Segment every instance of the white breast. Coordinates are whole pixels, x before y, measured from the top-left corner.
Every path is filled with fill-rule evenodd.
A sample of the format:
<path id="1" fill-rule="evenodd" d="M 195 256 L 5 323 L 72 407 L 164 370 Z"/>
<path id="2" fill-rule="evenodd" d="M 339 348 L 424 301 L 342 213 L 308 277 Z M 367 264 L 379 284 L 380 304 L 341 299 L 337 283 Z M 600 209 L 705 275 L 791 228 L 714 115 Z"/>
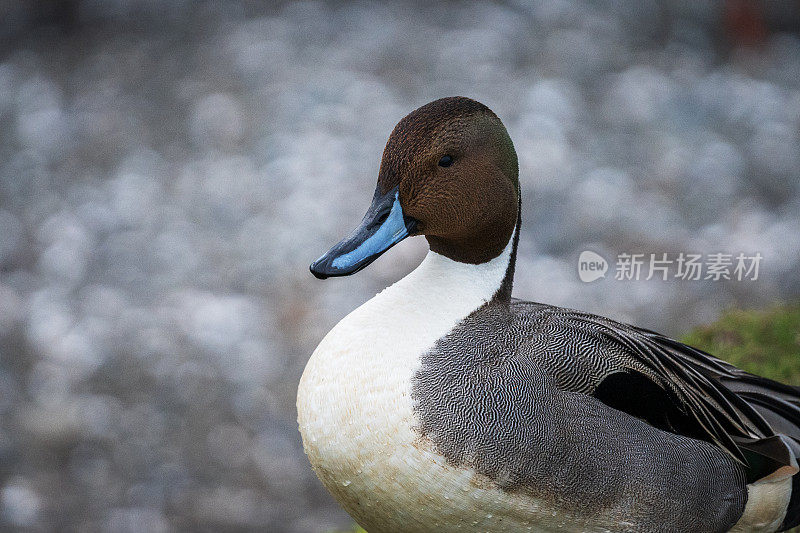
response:
<path id="1" fill-rule="evenodd" d="M 345 317 L 322 341 L 309 361 L 299 385 L 297 406 L 299 425 L 307 455 L 321 481 L 347 511 L 372 533 L 384 531 L 449 531 L 453 530 L 530 531 L 532 518 L 540 512 L 535 502 L 505 493 L 480 480 L 468 469 L 452 467 L 425 443 L 413 429 L 416 423 L 411 396 L 411 381 L 423 354 L 465 317 L 491 298 L 500 286 L 509 262 L 511 244 L 498 258 L 481 265 L 466 265 L 431 252 L 416 270 Z"/>

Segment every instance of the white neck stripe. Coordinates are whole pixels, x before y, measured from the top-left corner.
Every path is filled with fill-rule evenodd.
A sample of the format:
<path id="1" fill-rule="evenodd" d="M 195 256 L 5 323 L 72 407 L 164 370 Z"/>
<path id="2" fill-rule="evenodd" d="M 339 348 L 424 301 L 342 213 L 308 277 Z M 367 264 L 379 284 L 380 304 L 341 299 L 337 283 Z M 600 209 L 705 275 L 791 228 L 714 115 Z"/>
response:
<path id="1" fill-rule="evenodd" d="M 513 234 L 503 252 L 497 257 L 485 263 L 479 264 L 471 264 L 455 261 L 430 250 L 420 265 L 413 271 L 393 285 L 386 289 L 377 297 L 405 295 L 421 304 L 430 305 L 430 310 L 445 313 L 453 319 L 452 325 L 491 299 L 501 287 L 509 265 L 514 239 Z"/>

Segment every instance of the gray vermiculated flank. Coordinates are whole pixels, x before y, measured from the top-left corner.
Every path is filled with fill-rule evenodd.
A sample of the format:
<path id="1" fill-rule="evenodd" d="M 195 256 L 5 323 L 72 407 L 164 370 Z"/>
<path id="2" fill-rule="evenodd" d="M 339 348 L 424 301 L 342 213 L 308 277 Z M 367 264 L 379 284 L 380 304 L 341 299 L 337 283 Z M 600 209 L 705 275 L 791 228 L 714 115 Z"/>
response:
<path id="1" fill-rule="evenodd" d="M 568 514 L 614 516 L 631 531 L 675 532 L 728 531 L 740 518 L 746 501 L 745 470 L 722 449 L 710 443 L 667 432 L 609 406 L 591 395 L 606 377 L 630 367 L 648 376 L 650 370 L 625 351 L 626 347 L 601 337 L 568 310 L 516 300 L 509 303 L 493 301 L 472 313 L 424 355 L 411 388 L 420 431 L 452 465 L 470 467 L 508 491 L 522 491 L 555 504 Z"/>

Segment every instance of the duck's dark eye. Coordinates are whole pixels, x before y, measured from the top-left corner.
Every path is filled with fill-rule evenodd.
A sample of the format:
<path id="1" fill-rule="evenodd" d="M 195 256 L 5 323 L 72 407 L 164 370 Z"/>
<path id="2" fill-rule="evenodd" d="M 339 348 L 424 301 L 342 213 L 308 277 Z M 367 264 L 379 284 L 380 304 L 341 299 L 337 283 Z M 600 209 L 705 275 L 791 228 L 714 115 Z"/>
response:
<path id="1" fill-rule="evenodd" d="M 451 166 L 453 162 L 453 158 L 449 155 L 445 155 L 439 160 L 438 165 L 442 167 L 447 167 Z"/>

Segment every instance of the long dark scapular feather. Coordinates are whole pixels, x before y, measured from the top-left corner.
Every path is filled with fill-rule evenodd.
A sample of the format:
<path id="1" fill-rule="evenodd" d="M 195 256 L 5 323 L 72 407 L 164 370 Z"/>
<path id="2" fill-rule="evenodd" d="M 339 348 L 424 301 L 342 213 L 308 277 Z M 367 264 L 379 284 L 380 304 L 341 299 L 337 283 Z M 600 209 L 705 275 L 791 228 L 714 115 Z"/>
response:
<path id="1" fill-rule="evenodd" d="M 800 387 L 795 387 L 747 373 L 698 349 L 680 343 L 671 339 L 661 337 L 665 342 L 679 350 L 684 354 L 692 356 L 692 361 L 696 364 L 701 365 L 716 373 L 716 380 L 722 383 L 725 389 L 732 391 L 738 409 L 742 409 L 747 413 L 747 417 L 757 426 L 760 431 L 768 434 L 771 428 L 768 422 L 761 417 L 759 413 L 752 408 L 752 404 L 757 404 L 779 414 L 800 428 Z"/>
<path id="2" fill-rule="evenodd" d="M 797 387 L 774 381 L 736 369 L 738 371 L 730 382 L 723 376 L 723 381 L 735 390 L 769 391 L 770 395 L 778 396 L 800 408 L 800 387 Z"/>
<path id="3" fill-rule="evenodd" d="M 744 391 L 739 393 L 740 395 L 753 403 L 760 405 L 782 416 L 800 428 L 800 410 L 798 406 L 778 397 L 759 392 Z"/>
<path id="4" fill-rule="evenodd" d="M 649 370 L 649 375 L 661 388 L 671 391 L 679 403 L 678 407 L 698 424 L 708 439 L 724 449 L 739 462 L 745 463 L 742 449 L 738 443 L 774 436 L 774 432 L 770 424 L 754 406 L 759 405 L 800 424 L 800 389 L 753 376 L 707 353 L 651 331 L 624 325 L 596 316 L 577 312 L 570 317 L 590 324 L 593 330 L 600 333 L 619 345 L 639 364 Z M 781 397 L 780 403 L 760 395 L 778 393 Z M 732 382 L 741 384 L 733 387 L 725 386 Z"/>
<path id="5" fill-rule="evenodd" d="M 701 391 L 714 399 L 718 404 L 709 406 L 714 409 L 722 408 L 719 413 L 724 414 L 742 436 L 753 435 L 753 428 L 762 433 L 769 434 L 771 429 L 767 421 L 746 401 L 739 394 L 731 394 L 729 389 L 720 386 L 713 380 L 703 377 L 702 386 L 695 387 L 692 391 Z M 699 401 L 704 402 L 704 398 Z"/>
<path id="6" fill-rule="evenodd" d="M 701 350 L 651 331 L 624 324 L 602 317 L 578 311 L 543 306 L 537 310 L 543 315 L 543 323 L 552 317 L 556 326 L 580 339 L 590 338 L 594 343 L 582 354 L 594 367 L 592 377 L 598 379 L 591 394 L 608 405 L 650 423 L 657 428 L 714 443 L 744 467 L 748 483 L 756 482 L 787 466 L 796 467 L 800 456 L 800 389 L 750 374 Z M 637 392 L 644 390 L 641 380 L 647 380 L 650 386 L 661 389 L 669 406 L 648 403 L 637 405 L 630 402 Z M 793 479 L 793 494 L 782 530 L 800 524 L 800 473 Z M 566 380 L 566 388 L 573 382 Z M 603 360 L 596 364 L 598 356 Z"/>

